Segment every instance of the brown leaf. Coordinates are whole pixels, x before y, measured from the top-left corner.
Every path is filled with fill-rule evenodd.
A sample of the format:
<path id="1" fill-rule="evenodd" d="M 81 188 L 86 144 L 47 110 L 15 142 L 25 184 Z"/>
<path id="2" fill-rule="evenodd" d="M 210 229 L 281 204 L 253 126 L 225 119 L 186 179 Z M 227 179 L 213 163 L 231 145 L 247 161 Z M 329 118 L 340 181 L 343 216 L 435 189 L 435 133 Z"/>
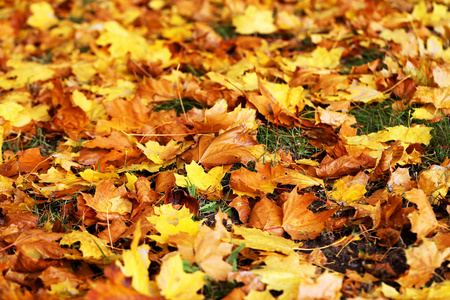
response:
<path id="1" fill-rule="evenodd" d="M 185 191 L 181 190 L 168 190 L 165 195 L 164 198 L 164 204 L 167 204 L 172 203 L 173 205 L 186 206 L 193 215 L 196 216 L 198 215 L 200 206 L 199 205 L 199 200 L 196 198 L 187 194 Z"/>
<path id="2" fill-rule="evenodd" d="M 234 198 L 232 202 L 227 205 L 236 209 L 239 215 L 239 219 L 242 223 L 246 224 L 248 221 L 250 215 L 250 211 L 251 211 L 248 199 L 246 196 L 239 196 L 235 198 Z"/>
<path id="3" fill-rule="evenodd" d="M 376 159 L 362 153 L 359 157 L 349 156 L 344 156 L 337 158 L 339 159 L 334 160 L 329 156 L 325 157 L 321 163 L 317 171 L 317 175 L 321 178 L 337 178 L 345 175 L 354 174 L 358 173 L 359 171 L 374 167 L 376 163 Z"/>

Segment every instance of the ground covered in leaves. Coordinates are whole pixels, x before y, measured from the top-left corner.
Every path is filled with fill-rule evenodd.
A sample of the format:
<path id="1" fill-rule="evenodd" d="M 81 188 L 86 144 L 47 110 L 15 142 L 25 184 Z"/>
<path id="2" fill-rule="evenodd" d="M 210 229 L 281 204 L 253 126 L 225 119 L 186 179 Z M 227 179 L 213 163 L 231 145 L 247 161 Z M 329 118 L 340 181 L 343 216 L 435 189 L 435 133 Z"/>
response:
<path id="1" fill-rule="evenodd" d="M 0 248 L 0 299 L 50 299 L 73 298 L 98 299 L 374 299 L 450 298 L 450 236 L 449 225 L 450 149 L 450 16 L 448 0 L 424 1 L 331 0 L 327 1 L 157 0 L 112 0 L 0 1 L 0 7 Z"/>

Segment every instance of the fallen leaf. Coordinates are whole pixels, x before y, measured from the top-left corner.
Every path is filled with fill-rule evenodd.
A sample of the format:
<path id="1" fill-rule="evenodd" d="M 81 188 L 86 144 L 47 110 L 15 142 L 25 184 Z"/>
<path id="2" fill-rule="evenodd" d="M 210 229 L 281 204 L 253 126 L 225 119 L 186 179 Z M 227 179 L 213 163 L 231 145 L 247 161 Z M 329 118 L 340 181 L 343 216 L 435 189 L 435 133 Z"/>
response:
<path id="1" fill-rule="evenodd" d="M 271 235 L 267 232 L 254 228 L 247 228 L 243 227 L 233 226 L 233 231 L 235 235 L 240 235 L 245 239 L 241 240 L 237 239 L 229 240 L 236 244 L 245 244 L 245 246 L 254 249 L 269 251 L 277 251 L 288 254 L 293 250 L 297 248 L 301 245 L 285 238 Z"/>
<path id="2" fill-rule="evenodd" d="M 250 216 L 248 221 L 248 225 L 255 228 L 261 229 L 268 232 L 273 235 L 280 236 L 282 235 L 284 231 L 281 225 L 282 221 L 283 213 L 281 208 L 275 202 L 270 200 L 264 195 L 255 205 L 251 211 Z"/>
<path id="3" fill-rule="evenodd" d="M 435 243 L 430 241 L 424 240 L 420 246 L 405 250 L 406 254 L 407 264 L 411 267 L 396 281 L 404 287 L 423 287 L 433 275 L 436 268 L 440 267 L 443 262 L 447 259 L 450 254 L 448 248 L 442 252 L 439 251 Z"/>
<path id="4" fill-rule="evenodd" d="M 288 199 L 283 205 L 283 221 L 282 225 L 285 231 L 290 235 L 292 239 L 297 240 L 313 239 L 320 235 L 325 228 L 325 221 L 333 215 L 336 211 L 336 209 L 330 209 L 320 213 L 315 214 L 307 208 L 312 202 L 319 199 L 312 194 L 299 195 L 295 188 L 289 195 Z"/>
<path id="5" fill-rule="evenodd" d="M 197 294 L 197 291 L 201 289 L 205 284 L 205 275 L 202 271 L 197 271 L 191 274 L 188 274 L 183 271 L 183 266 L 181 258 L 178 253 L 169 253 L 162 260 L 162 264 L 160 272 L 156 277 L 156 282 L 161 290 L 161 294 L 167 299 L 203 299 L 202 295 Z"/>

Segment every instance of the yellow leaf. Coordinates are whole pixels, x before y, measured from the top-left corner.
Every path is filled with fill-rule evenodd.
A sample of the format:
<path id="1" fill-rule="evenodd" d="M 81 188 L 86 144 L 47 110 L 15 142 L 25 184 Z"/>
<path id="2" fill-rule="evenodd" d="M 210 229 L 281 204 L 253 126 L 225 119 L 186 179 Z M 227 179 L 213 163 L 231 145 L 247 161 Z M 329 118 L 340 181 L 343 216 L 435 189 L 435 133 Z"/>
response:
<path id="1" fill-rule="evenodd" d="M 236 32 L 240 34 L 254 34 L 252 33 L 269 34 L 275 32 L 277 29 L 274 24 L 273 11 L 271 10 L 265 10 L 257 7 L 253 5 L 249 5 L 245 10 L 244 14 L 235 16 L 232 19 L 232 23 L 236 28 Z"/>
<path id="2" fill-rule="evenodd" d="M 251 290 L 249 294 L 245 297 L 243 298 L 246 300 L 275 300 L 275 299 L 270 292 L 271 291 L 267 289 L 263 291 L 261 291 Z"/>
<path id="3" fill-rule="evenodd" d="M 344 50 L 338 48 L 334 48 L 329 51 L 325 48 L 318 46 L 313 52 L 306 54 L 298 55 L 294 61 L 294 64 L 300 67 L 309 66 L 307 67 L 328 68 L 334 68 L 339 65 L 341 56 Z"/>
<path id="4" fill-rule="evenodd" d="M 207 173 L 204 171 L 203 167 L 199 165 L 194 161 L 190 162 L 192 163 L 186 165 L 185 168 L 187 172 L 187 176 L 175 174 L 176 180 L 176 184 L 181 187 L 187 187 L 188 184 L 194 186 L 198 191 L 212 193 L 222 190 L 222 186 L 220 182 L 225 174 L 222 166 L 218 166 L 213 168 Z"/>
<path id="5" fill-rule="evenodd" d="M 50 4 L 46 2 L 38 2 L 30 5 L 30 9 L 33 14 L 27 19 L 27 24 L 38 29 L 45 30 L 52 26 L 57 24 L 59 22 L 54 13 L 54 11 Z"/>
<path id="6" fill-rule="evenodd" d="M 120 268 L 123 274 L 128 277 L 132 277 L 132 284 L 131 284 L 134 289 L 142 294 L 149 296 L 159 296 L 156 291 L 153 290 L 151 283 L 149 279 L 148 269 L 150 265 L 150 261 L 148 257 L 148 253 L 151 247 L 145 244 L 138 246 L 141 234 L 140 220 L 134 232 L 134 236 L 129 250 L 124 250 L 122 255 L 123 257 L 123 265 L 118 261 L 115 262 Z"/>
<path id="7" fill-rule="evenodd" d="M 264 259 L 265 266 L 260 269 L 256 269 L 252 270 L 252 273 L 259 275 L 261 281 L 267 284 L 266 290 L 279 290 L 284 292 L 278 299 L 296 299 L 298 292 L 300 282 L 307 278 L 315 276 L 317 267 L 306 261 L 300 258 L 298 254 L 292 252 L 287 256 L 276 254 L 271 254 Z"/>
<path id="8" fill-rule="evenodd" d="M 134 33 L 130 32 L 124 28 L 118 23 L 114 21 L 110 21 L 103 24 L 104 29 L 101 33 L 99 37 L 96 41 L 97 44 L 102 46 L 111 45 L 109 48 L 109 52 L 113 58 L 125 58 L 130 53 L 131 58 L 138 60 L 142 60 L 146 58 L 148 47 L 146 39 L 139 35 Z"/>
<path id="9" fill-rule="evenodd" d="M 13 181 L 8 178 L 1 175 L 0 176 L 0 194 L 7 194 L 11 189 L 13 185 Z"/>
<path id="10" fill-rule="evenodd" d="M 164 146 L 161 146 L 158 142 L 154 141 L 149 141 L 145 144 L 145 148 L 141 143 L 136 143 L 137 147 L 142 150 L 148 159 L 157 164 L 161 165 L 165 163 L 171 159 L 175 158 L 177 154 L 179 154 L 184 151 L 182 147 L 182 144 L 172 140 Z"/>
<path id="11" fill-rule="evenodd" d="M 253 228 L 248 228 L 237 226 L 233 226 L 233 230 L 235 235 L 239 235 L 243 237 L 243 240 L 233 239 L 228 240 L 235 244 L 245 244 L 246 247 L 259 250 L 270 251 L 278 251 L 283 253 L 288 254 L 297 248 L 301 246 L 301 244 L 298 244 L 291 240 L 286 239 L 282 237 L 270 235 L 268 232 L 259 229 Z"/>
<path id="12" fill-rule="evenodd" d="M 430 133 L 432 129 L 431 127 L 420 126 L 412 127 L 406 127 L 402 125 L 398 125 L 400 126 L 390 127 L 380 131 L 366 135 L 355 136 L 346 138 L 346 144 L 351 145 L 360 146 L 375 150 L 381 150 L 386 148 L 381 142 L 395 141 L 399 140 L 405 143 L 422 143 L 428 145 L 432 137 Z"/>
<path id="13" fill-rule="evenodd" d="M 417 103 L 421 103 L 425 104 L 430 103 L 434 105 L 437 109 L 442 108 L 450 109 L 450 87 L 435 88 L 431 87 L 422 86 L 418 86 L 416 91 L 411 101 Z"/>
<path id="14" fill-rule="evenodd" d="M 75 288 L 77 287 L 73 287 L 71 282 L 67 279 L 65 280 L 55 284 L 51 284 L 50 287 L 50 293 L 58 295 L 62 297 L 69 295 L 75 295 L 79 293 L 79 291 Z"/>
<path id="15" fill-rule="evenodd" d="M 302 86 L 295 87 L 291 87 L 287 84 L 281 84 L 273 83 L 261 80 L 260 84 L 264 87 L 264 89 L 270 93 L 275 101 L 279 103 L 281 107 L 286 109 L 293 113 L 303 110 L 305 104 L 304 100 L 305 96 L 304 90 Z"/>
<path id="16" fill-rule="evenodd" d="M 60 240 L 60 245 L 72 245 L 80 241 L 80 245 L 79 249 L 82 253 L 84 260 L 89 261 L 100 262 L 104 260 L 111 259 L 109 258 L 115 254 L 109 250 L 105 241 L 87 232 L 74 231 L 67 234 Z"/>
<path id="17" fill-rule="evenodd" d="M 92 170 L 91 169 L 87 169 L 87 170 L 80 172 L 79 175 L 85 180 L 90 183 L 96 183 L 106 179 L 115 178 L 119 178 L 119 175 L 116 173 L 104 173 Z"/>
<path id="18" fill-rule="evenodd" d="M 418 177 L 418 183 L 417 181 L 418 188 L 425 192 L 426 195 L 436 199 L 446 196 L 450 187 L 450 168 L 436 165 L 432 165 L 432 166 L 425 170 L 420 173 Z"/>
<path id="19" fill-rule="evenodd" d="M 332 191 L 328 193 L 330 198 L 334 200 L 339 203 L 348 203 L 357 202 L 362 199 L 364 199 L 364 194 L 367 192 L 365 184 L 351 184 L 350 177 L 346 177 L 342 178 L 335 181 Z"/>
<path id="20" fill-rule="evenodd" d="M 188 233 L 193 236 L 197 236 L 199 232 L 200 222 L 196 222 L 192 220 L 193 214 L 190 213 L 189 209 L 183 206 L 180 210 L 176 210 L 171 204 L 169 204 L 156 207 L 154 207 L 155 212 L 156 216 L 148 217 L 147 220 L 153 224 L 154 224 L 155 228 L 161 235 L 151 235 L 148 237 L 154 240 L 161 244 L 165 244 L 169 243 L 171 234 L 172 236 L 180 232 L 184 232 Z"/>
<path id="21" fill-rule="evenodd" d="M 138 177 L 130 173 L 125 173 L 127 181 L 126 186 L 129 191 L 137 189 L 135 187 L 135 182 L 137 181 Z"/>
<path id="22" fill-rule="evenodd" d="M 439 111 L 436 111 L 436 109 L 432 107 L 419 107 L 417 108 L 413 108 L 414 112 L 412 114 L 412 118 L 423 120 L 431 120 L 437 116 L 442 115 Z"/>
<path id="23" fill-rule="evenodd" d="M 426 236 L 437 228 L 438 222 L 435 215 L 432 207 L 425 194 L 422 190 L 418 189 L 412 189 L 404 194 L 404 197 L 409 201 L 417 205 L 418 210 L 413 212 L 408 215 L 408 217 L 411 221 L 411 231 L 417 234 L 417 239 L 425 239 Z"/>
<path id="24" fill-rule="evenodd" d="M 205 298 L 201 295 L 197 294 L 197 291 L 205 285 L 205 275 L 202 271 L 197 271 L 191 274 L 184 273 L 182 260 L 179 253 L 176 252 L 167 254 L 162 260 L 162 264 L 160 272 L 156 277 L 156 282 L 161 290 L 161 294 L 168 300 L 177 299 L 186 299 L 195 300 Z"/>
<path id="25" fill-rule="evenodd" d="M 6 90 L 14 88 L 19 88 L 24 87 L 28 84 L 33 83 L 37 81 L 44 81 L 52 78 L 55 73 L 52 69 L 47 66 L 38 63 L 32 62 L 17 62 L 11 64 L 9 60 L 6 64 L 14 69 L 7 72 L 7 73 L 0 77 L 0 87 Z"/>
<path id="26" fill-rule="evenodd" d="M 72 95 L 72 98 L 75 104 L 76 105 L 80 107 L 83 111 L 87 112 L 92 109 L 93 105 L 94 105 L 94 101 L 90 100 L 87 99 L 85 95 L 77 90 L 75 90 Z"/>

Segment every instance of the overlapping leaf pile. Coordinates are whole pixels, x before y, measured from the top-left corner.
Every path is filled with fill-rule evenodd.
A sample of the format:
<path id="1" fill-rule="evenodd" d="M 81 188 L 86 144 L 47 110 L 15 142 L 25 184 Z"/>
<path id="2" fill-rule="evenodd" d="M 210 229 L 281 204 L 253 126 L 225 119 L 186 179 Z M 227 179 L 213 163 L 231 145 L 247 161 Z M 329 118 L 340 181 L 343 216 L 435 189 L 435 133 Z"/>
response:
<path id="1" fill-rule="evenodd" d="M 413 120 L 439 121 L 450 116 L 450 14 L 448 1 L 306 1 L 124 0 L 108 1 L 3 1 L 0 10 L 0 145 L 0 183 L 1 230 L 0 299 L 83 297 L 90 299 L 194 299 L 227 297 L 231 299 L 334 299 L 357 296 L 402 299 L 449 296 L 450 234 L 448 228 L 450 159 L 423 165 L 424 150 L 437 133 Z M 392 98 L 396 112 L 414 105 L 410 126 L 394 126 L 363 135 L 354 116 L 348 112 L 359 105 L 382 102 Z M 298 128 L 304 138 L 318 150 L 312 157 L 282 149 L 272 152 L 255 138 L 260 126 L 269 123 L 275 128 Z M 376 55 L 360 64 L 354 59 L 372 51 Z M 167 109 L 168 105 L 179 105 L 181 110 Z M 350 258 L 339 266 L 340 257 Z"/>

